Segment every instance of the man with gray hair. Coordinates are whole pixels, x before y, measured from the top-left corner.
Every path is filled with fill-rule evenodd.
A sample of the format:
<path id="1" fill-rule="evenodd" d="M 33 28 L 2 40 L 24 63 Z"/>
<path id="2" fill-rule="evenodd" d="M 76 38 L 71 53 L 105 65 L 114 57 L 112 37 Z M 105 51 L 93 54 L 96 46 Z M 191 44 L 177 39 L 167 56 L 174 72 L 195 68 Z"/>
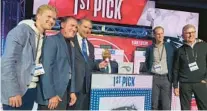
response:
<path id="1" fill-rule="evenodd" d="M 194 93 L 197 104 L 199 110 L 207 110 L 207 95 L 206 97 L 207 91 L 207 53 L 206 46 L 207 48 L 207 43 L 203 42 L 198 42 L 196 39 L 196 29 L 193 25 L 189 24 L 183 27 L 182 34 L 185 41 L 184 45 L 179 48 L 176 52 L 175 56 L 173 76 L 173 82 L 174 92 L 176 96 L 180 96 L 181 105 L 181 109 L 184 110 L 190 110 L 191 106 L 192 93 L 193 95 Z M 178 83 L 179 81 L 179 85 L 178 87 Z"/>

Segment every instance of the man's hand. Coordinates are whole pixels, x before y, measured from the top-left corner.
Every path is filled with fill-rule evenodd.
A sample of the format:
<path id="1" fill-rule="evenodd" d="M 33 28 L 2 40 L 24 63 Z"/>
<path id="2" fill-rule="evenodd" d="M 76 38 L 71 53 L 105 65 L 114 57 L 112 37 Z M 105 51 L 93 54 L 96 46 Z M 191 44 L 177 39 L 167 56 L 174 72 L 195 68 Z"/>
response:
<path id="1" fill-rule="evenodd" d="M 175 88 L 174 91 L 175 96 L 179 96 L 179 88 Z"/>
<path id="2" fill-rule="evenodd" d="M 206 80 L 202 80 L 201 83 L 205 83 L 203 84 L 207 83 L 207 81 Z"/>
<path id="3" fill-rule="evenodd" d="M 62 101 L 60 97 L 59 96 L 55 96 L 49 99 L 49 101 L 48 108 L 52 110 L 53 109 L 55 109 L 58 105 L 59 102 Z"/>
<path id="4" fill-rule="evenodd" d="M 101 61 L 103 62 L 99 63 L 99 68 L 102 69 L 100 68 L 105 68 L 108 64 L 109 63 L 105 61 Z"/>
<path id="5" fill-rule="evenodd" d="M 22 104 L 22 99 L 21 95 L 15 95 L 17 96 L 10 97 L 9 100 L 9 105 L 12 107 L 20 107 Z"/>
<path id="6" fill-rule="evenodd" d="M 69 106 L 73 106 L 76 102 L 77 98 L 75 94 L 76 93 L 71 93 L 70 96 L 70 101 Z"/>

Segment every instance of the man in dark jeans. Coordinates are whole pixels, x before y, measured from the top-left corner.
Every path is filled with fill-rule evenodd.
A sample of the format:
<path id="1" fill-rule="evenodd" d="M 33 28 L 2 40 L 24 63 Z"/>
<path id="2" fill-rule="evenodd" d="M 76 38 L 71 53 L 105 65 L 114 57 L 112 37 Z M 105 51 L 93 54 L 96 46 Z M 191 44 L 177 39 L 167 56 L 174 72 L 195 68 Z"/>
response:
<path id="1" fill-rule="evenodd" d="M 155 43 L 147 48 L 146 53 L 146 63 L 147 69 L 152 75 L 153 73 L 153 80 L 152 99 L 152 110 L 158 110 L 160 107 L 159 105 L 161 104 L 161 109 L 164 110 L 170 110 L 171 108 L 171 78 L 173 60 L 174 50 L 175 48 L 169 43 L 164 43 L 164 30 L 162 27 L 158 26 L 153 29 L 153 31 L 155 39 Z"/>
<path id="2" fill-rule="evenodd" d="M 193 94 L 194 93 L 197 105 L 199 110 L 207 110 L 207 95 L 206 97 L 207 91 L 207 52 L 206 47 L 207 49 L 207 43 L 203 42 L 197 42 L 196 37 L 196 30 L 194 26 L 189 24 L 185 26 L 184 26 L 182 31 L 184 40 L 185 40 L 185 44 L 176 51 L 174 66 L 173 77 L 173 82 L 174 92 L 176 96 L 180 95 L 181 107 L 182 110 L 190 110 L 191 106 L 192 93 Z M 179 88 L 178 85 L 178 81 L 179 83 Z"/>

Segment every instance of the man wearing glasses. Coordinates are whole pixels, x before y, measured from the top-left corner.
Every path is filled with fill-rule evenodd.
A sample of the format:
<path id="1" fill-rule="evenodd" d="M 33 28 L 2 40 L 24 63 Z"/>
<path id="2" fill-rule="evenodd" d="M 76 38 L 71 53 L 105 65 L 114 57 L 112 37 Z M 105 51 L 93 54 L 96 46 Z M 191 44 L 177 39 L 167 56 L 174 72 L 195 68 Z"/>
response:
<path id="1" fill-rule="evenodd" d="M 175 55 L 174 64 L 173 78 L 173 82 L 174 92 L 176 96 L 180 96 L 181 105 L 181 109 L 184 110 L 190 110 L 191 106 L 192 93 L 193 95 L 194 93 L 197 104 L 199 110 L 207 110 L 207 95 L 206 97 L 207 91 L 207 43 L 203 42 L 198 42 L 196 39 L 196 30 L 194 26 L 190 24 L 184 26 L 182 32 L 185 43 L 183 46 L 178 49 Z M 179 81 L 179 85 L 178 87 L 178 83 Z"/>

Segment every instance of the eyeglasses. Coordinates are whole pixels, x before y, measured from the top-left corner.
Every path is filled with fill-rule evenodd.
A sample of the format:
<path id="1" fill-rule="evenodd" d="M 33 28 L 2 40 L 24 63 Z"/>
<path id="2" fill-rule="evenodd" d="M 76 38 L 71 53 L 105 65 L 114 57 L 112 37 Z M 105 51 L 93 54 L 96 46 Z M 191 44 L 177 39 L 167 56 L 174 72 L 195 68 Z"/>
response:
<path id="1" fill-rule="evenodd" d="M 193 31 L 191 32 L 185 32 L 183 33 L 187 35 L 187 34 L 191 35 L 189 34 L 195 34 L 196 32 L 197 31 Z"/>

